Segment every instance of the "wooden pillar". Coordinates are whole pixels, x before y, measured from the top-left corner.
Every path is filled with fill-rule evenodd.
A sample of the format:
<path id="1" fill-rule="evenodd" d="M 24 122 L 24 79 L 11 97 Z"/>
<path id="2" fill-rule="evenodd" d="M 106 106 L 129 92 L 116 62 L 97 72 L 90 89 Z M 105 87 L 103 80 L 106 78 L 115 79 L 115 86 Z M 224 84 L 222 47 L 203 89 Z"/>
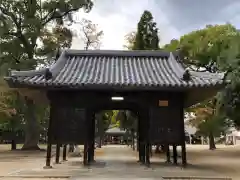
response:
<path id="1" fill-rule="evenodd" d="M 182 156 L 181 154 L 182 160 L 182 165 L 185 166 L 187 165 L 186 154 L 186 145 L 185 144 L 186 143 L 182 144 L 181 149 L 182 147 Z"/>
<path id="2" fill-rule="evenodd" d="M 146 151 L 145 146 L 145 142 L 142 141 L 144 140 L 140 140 L 140 145 L 139 149 L 140 157 L 140 162 L 144 164 L 145 162 L 145 158 L 146 153 L 145 149 Z"/>
<path id="3" fill-rule="evenodd" d="M 182 136 L 181 140 L 182 138 L 181 151 L 182 165 L 185 167 L 187 164 L 186 151 L 186 147 L 185 132 L 184 117 L 184 107 L 182 104 L 181 113 L 181 122 Z"/>
<path id="4" fill-rule="evenodd" d="M 146 162 L 146 156 L 147 152 L 149 152 L 150 151 L 146 149 L 148 148 L 147 145 L 147 136 L 146 131 L 147 133 L 146 127 L 147 123 L 146 125 L 146 109 L 140 108 L 139 109 L 139 114 L 138 112 L 139 117 L 137 118 L 139 118 L 138 129 L 138 134 L 139 138 L 138 136 L 139 150 L 139 162 L 143 164 L 147 163 Z"/>
<path id="5" fill-rule="evenodd" d="M 45 164 L 44 169 L 47 169 L 52 168 L 51 163 L 51 158 L 52 146 L 53 126 L 52 128 L 53 124 L 54 116 L 53 117 L 55 107 L 52 107 L 55 105 L 50 104 L 50 113 L 49 120 L 48 129 L 47 136 L 48 134 L 47 143 L 47 149 L 46 162 L 46 166 Z"/>
<path id="6" fill-rule="evenodd" d="M 144 164 L 146 163 L 150 163 L 150 158 L 149 154 L 150 152 L 149 148 L 150 144 L 148 138 L 148 112 L 145 107 L 144 109 L 141 108 L 139 115 L 139 161 Z"/>
<path id="7" fill-rule="evenodd" d="M 87 165 L 88 163 L 88 142 L 89 141 L 85 140 L 84 147 L 83 160 L 83 165 Z"/>
<path id="8" fill-rule="evenodd" d="M 166 162 L 169 163 L 171 162 L 170 157 L 170 151 L 169 144 L 166 144 L 165 149 L 166 147 Z"/>
<path id="9" fill-rule="evenodd" d="M 145 162 L 146 149 L 144 139 L 144 128 L 143 130 L 144 123 L 142 122 L 140 122 L 140 126 L 139 137 L 139 161 L 144 164 Z M 142 121 L 142 120 L 143 119 L 139 120 Z"/>
<path id="10" fill-rule="evenodd" d="M 86 142 L 86 148 L 85 148 L 87 152 L 85 152 L 87 164 L 91 163 L 94 159 L 94 153 L 95 131 L 95 124 L 94 119 L 95 121 L 95 115 L 93 110 L 91 109 L 87 109 L 86 112 L 86 120 L 87 124 L 86 125 L 87 129 Z M 94 129 L 93 127 L 94 125 Z"/>
<path id="11" fill-rule="evenodd" d="M 177 164 L 178 155 L 177 152 L 177 146 L 175 145 L 173 145 L 173 163 L 176 164 Z"/>
<path id="12" fill-rule="evenodd" d="M 67 144 L 64 144 L 63 149 L 63 161 L 67 161 L 66 157 L 67 155 Z"/>
<path id="13" fill-rule="evenodd" d="M 89 163 L 89 155 L 90 157 L 89 152 L 90 152 L 89 150 L 90 146 L 89 141 L 90 128 L 91 122 L 91 114 L 89 109 L 86 109 L 85 111 L 86 119 L 85 123 L 86 131 L 84 145 L 83 161 L 83 165 L 88 165 Z"/>
<path id="14" fill-rule="evenodd" d="M 52 144 L 48 142 L 47 145 L 47 149 L 46 162 L 46 166 L 45 164 L 44 169 L 47 169 L 52 168 L 51 163 L 51 156 Z"/>
<path id="15" fill-rule="evenodd" d="M 145 159 L 146 157 L 145 162 L 148 167 L 150 164 L 150 146 L 151 148 L 149 136 L 150 127 L 149 112 L 149 108 L 146 108 L 144 117 L 145 127 L 144 129 L 145 133 Z"/>
<path id="16" fill-rule="evenodd" d="M 56 146 L 56 151 L 55 162 L 56 164 L 60 164 L 60 160 L 59 162 L 60 158 L 60 145 L 58 142 Z"/>
<path id="17" fill-rule="evenodd" d="M 151 147 L 149 142 L 147 142 L 146 145 L 146 157 L 145 155 L 146 159 L 145 162 L 148 167 L 150 164 L 150 147 Z"/>
<path id="18" fill-rule="evenodd" d="M 95 146 L 95 115 L 94 111 L 91 111 L 91 122 L 90 131 L 89 138 L 90 136 L 89 141 L 90 145 L 89 152 L 89 162 L 94 162 L 94 158 Z"/>
<path id="19" fill-rule="evenodd" d="M 139 127 L 136 133 L 136 150 L 139 151 Z M 139 121 L 138 123 L 138 128 L 139 126 Z M 134 142 L 135 144 L 135 141 Z"/>
<path id="20" fill-rule="evenodd" d="M 88 147 L 87 152 L 88 150 L 87 155 L 87 161 L 89 165 L 91 162 L 92 157 L 91 150 L 91 143 L 89 139 L 88 143 Z"/>
<path id="21" fill-rule="evenodd" d="M 139 114 L 138 121 L 138 138 L 137 136 L 138 139 L 137 144 L 138 148 L 139 160 L 137 161 L 142 162 L 142 134 L 141 130 L 142 132 L 141 124 L 142 120 L 140 116 L 140 112 Z"/>
<path id="22" fill-rule="evenodd" d="M 151 143 L 150 145 L 150 157 L 152 157 L 153 156 L 152 145 Z"/>

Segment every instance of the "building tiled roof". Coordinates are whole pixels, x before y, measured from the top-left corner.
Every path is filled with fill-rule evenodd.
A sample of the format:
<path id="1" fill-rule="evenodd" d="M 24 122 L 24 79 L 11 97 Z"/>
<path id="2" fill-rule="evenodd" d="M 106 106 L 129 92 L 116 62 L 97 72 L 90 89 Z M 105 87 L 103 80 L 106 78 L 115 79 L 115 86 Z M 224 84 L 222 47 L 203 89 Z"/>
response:
<path id="1" fill-rule="evenodd" d="M 12 71 L 10 77 L 7 78 L 8 83 L 36 87 L 61 87 L 85 89 L 108 88 L 135 88 L 139 89 L 143 88 L 177 88 L 202 87 L 219 85 L 223 83 L 223 78 L 222 74 L 218 74 L 190 72 L 190 79 L 188 80 L 184 79 L 184 74 L 186 71 L 173 53 L 157 51 L 119 51 L 97 50 L 91 50 L 87 51 L 83 50 L 64 50 L 61 54 L 56 63 L 49 68 L 39 70 L 27 71 Z"/>
<path id="2" fill-rule="evenodd" d="M 125 130 L 121 130 L 121 129 L 117 127 L 114 127 L 109 129 L 105 132 L 108 134 L 124 134 L 127 132 Z"/>

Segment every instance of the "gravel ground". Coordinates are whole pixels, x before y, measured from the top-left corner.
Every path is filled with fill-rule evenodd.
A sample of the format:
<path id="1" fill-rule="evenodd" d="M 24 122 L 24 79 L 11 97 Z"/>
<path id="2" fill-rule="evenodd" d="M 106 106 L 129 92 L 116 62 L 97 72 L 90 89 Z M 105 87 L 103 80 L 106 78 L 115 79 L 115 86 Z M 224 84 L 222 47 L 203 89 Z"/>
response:
<path id="1" fill-rule="evenodd" d="M 103 146 L 103 148 L 97 150 L 96 155 L 96 163 L 90 167 L 83 167 L 81 162 L 82 158 L 69 158 L 67 162 L 62 162 L 62 164 L 53 165 L 53 169 L 43 169 L 45 161 L 46 152 L 28 152 L 16 151 L 12 152 L 5 149 L 0 146 L 0 180 L 3 179 L 7 180 L 14 179 L 18 180 L 27 179 L 35 180 L 48 179 L 52 176 L 51 180 L 58 179 L 64 180 L 71 177 L 72 180 L 85 179 L 120 179 L 124 178 L 133 179 L 162 179 L 160 178 L 168 179 L 178 177 L 188 177 L 193 176 L 192 180 L 197 180 L 201 177 L 215 178 L 215 180 L 220 179 L 220 177 L 231 177 L 235 180 L 240 180 L 240 146 L 218 146 L 216 151 L 209 151 L 207 146 L 191 145 L 187 147 L 188 156 L 187 156 L 189 165 L 185 170 L 180 166 L 176 166 L 164 163 L 164 155 L 154 155 L 151 159 L 152 164 L 150 169 L 137 163 L 137 153 L 133 151 L 128 147 L 124 146 Z"/>

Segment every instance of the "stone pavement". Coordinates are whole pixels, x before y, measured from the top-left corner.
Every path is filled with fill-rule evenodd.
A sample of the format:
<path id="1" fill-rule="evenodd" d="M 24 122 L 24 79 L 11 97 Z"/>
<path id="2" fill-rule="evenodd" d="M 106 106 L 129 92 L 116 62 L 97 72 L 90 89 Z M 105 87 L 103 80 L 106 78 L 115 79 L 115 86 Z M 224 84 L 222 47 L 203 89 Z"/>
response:
<path id="1" fill-rule="evenodd" d="M 52 169 L 43 169 L 43 167 L 45 160 L 43 157 L 35 159 L 35 164 L 32 160 L 28 165 L 27 161 L 24 161 L 24 166 L 16 171 L 11 171 L 11 173 L 4 177 L 5 180 L 11 180 L 8 178 L 21 179 L 33 179 L 37 180 L 37 178 L 42 179 L 40 178 L 46 179 L 50 178 L 59 179 L 65 179 L 70 178 L 71 180 L 96 179 L 123 179 L 121 178 L 130 179 L 136 179 L 147 180 L 164 178 L 165 179 L 172 179 L 178 177 L 178 179 L 181 177 L 195 177 L 191 179 L 194 180 L 201 179 L 196 177 L 207 177 L 209 179 L 215 176 L 215 180 L 220 180 L 220 177 L 224 177 L 227 175 L 211 168 L 212 167 L 199 164 L 190 158 L 190 159 L 193 164 L 189 165 L 188 168 L 184 169 L 180 166 L 176 166 L 169 164 L 164 163 L 163 157 L 158 157 L 156 156 L 151 158 L 152 165 L 150 169 L 146 167 L 137 163 L 137 153 L 133 151 L 128 147 L 119 145 L 113 146 L 104 146 L 96 151 L 96 163 L 88 167 L 84 167 L 82 164 L 82 158 L 69 158 L 67 162 L 62 162 L 62 164 L 54 164 Z M 201 156 L 201 151 L 199 152 Z"/>

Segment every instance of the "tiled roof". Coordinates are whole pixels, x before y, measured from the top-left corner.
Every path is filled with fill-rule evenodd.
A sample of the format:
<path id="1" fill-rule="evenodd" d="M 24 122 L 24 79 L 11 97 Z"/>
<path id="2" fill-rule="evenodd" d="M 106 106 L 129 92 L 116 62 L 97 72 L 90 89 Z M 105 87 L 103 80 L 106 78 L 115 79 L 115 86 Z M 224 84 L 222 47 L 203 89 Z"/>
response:
<path id="1" fill-rule="evenodd" d="M 127 132 L 125 130 L 121 130 L 121 129 L 117 127 L 115 127 L 108 129 L 106 132 L 106 133 L 111 134 L 116 134 L 114 133 L 119 134 L 124 134 Z"/>
<path id="2" fill-rule="evenodd" d="M 10 76 L 6 79 L 13 84 L 41 87 L 46 86 L 51 87 L 84 88 L 94 89 L 99 88 L 116 88 L 120 87 L 121 89 L 128 88 L 135 88 L 139 89 L 143 88 L 177 88 L 175 87 L 183 88 L 196 87 L 215 86 L 223 83 L 223 76 L 219 74 L 190 72 L 190 81 L 184 80 L 183 75 L 186 71 L 181 64 L 177 61 L 175 56 L 171 53 L 158 51 L 118 51 L 96 50 L 91 50 L 87 51 L 81 50 L 64 50 L 55 64 L 48 69 L 29 71 L 12 71 Z"/>

